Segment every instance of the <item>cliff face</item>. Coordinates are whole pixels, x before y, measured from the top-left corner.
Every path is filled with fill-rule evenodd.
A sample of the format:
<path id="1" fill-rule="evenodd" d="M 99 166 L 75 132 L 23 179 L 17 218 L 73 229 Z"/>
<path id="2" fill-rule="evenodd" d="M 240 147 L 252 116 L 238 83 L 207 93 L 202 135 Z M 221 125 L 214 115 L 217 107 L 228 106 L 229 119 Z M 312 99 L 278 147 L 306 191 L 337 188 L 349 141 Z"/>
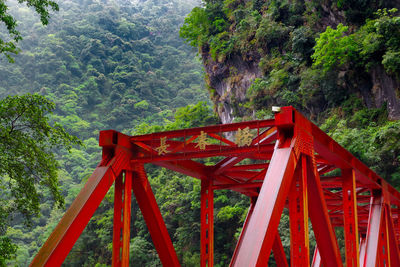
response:
<path id="1" fill-rule="evenodd" d="M 371 74 L 372 84 L 371 92 L 373 96 L 375 107 L 380 107 L 386 103 L 387 104 L 388 118 L 390 120 L 400 120 L 400 86 L 399 81 L 395 78 L 388 75 L 385 71 L 382 66 L 377 66 L 371 70 Z"/>
<path id="2" fill-rule="evenodd" d="M 258 67 L 259 61 L 259 56 L 255 54 L 244 59 L 240 56 L 234 56 L 221 62 L 213 60 L 208 51 L 202 51 L 202 58 L 207 76 L 207 83 L 212 93 L 211 97 L 215 105 L 218 114 L 222 123 L 230 123 L 237 117 L 246 115 L 246 110 L 240 105 L 246 102 L 246 92 L 254 80 L 262 76 L 262 73 Z"/>
<path id="3" fill-rule="evenodd" d="M 341 23 L 350 25 L 350 30 L 347 34 L 357 31 L 360 26 L 360 17 L 353 24 L 347 16 L 350 8 L 340 9 L 331 1 L 326 1 L 319 6 L 311 5 L 312 1 L 295 1 L 291 4 L 286 2 L 285 8 L 289 10 L 296 5 L 301 6 L 302 18 L 300 24 L 291 24 L 284 20 L 285 15 L 270 15 L 271 4 L 263 4 L 259 11 L 261 23 L 257 26 L 248 28 L 249 33 L 244 41 L 248 43 L 248 47 L 242 44 L 239 49 L 234 49 L 227 55 L 222 53 L 212 58 L 209 45 L 201 46 L 200 51 L 206 73 L 206 78 L 216 110 L 222 122 L 227 123 L 231 122 L 236 118 L 250 115 L 254 117 L 255 113 L 260 107 L 253 104 L 253 109 L 249 110 L 251 100 L 248 94 L 249 88 L 257 78 L 264 79 L 271 84 L 271 73 L 275 72 L 286 63 L 290 56 L 296 62 L 286 70 L 290 75 L 297 76 L 295 84 L 298 89 L 291 90 L 292 93 L 298 93 L 300 98 L 310 94 L 314 96 L 319 95 L 320 101 L 303 101 L 303 103 L 294 103 L 281 98 L 281 94 L 275 94 L 281 88 L 271 90 L 265 87 L 265 92 L 255 96 L 261 98 L 273 90 L 274 94 L 270 95 L 268 101 L 263 101 L 266 110 L 272 105 L 283 105 L 288 104 L 295 105 L 299 109 L 309 113 L 312 118 L 328 108 L 340 105 L 341 101 L 330 103 L 329 96 L 330 92 L 316 89 L 312 92 L 305 93 L 302 88 L 302 81 L 306 68 L 312 68 L 310 57 L 311 53 L 300 55 L 302 51 L 296 51 L 295 34 L 298 29 L 307 28 L 314 39 L 328 27 L 335 28 Z M 328 80 L 335 76 L 335 86 L 330 86 L 330 90 L 347 91 L 343 100 L 353 93 L 361 98 L 365 106 L 369 108 L 380 108 L 386 105 L 389 120 L 400 120 L 400 94 L 398 73 L 388 74 L 380 61 L 372 67 L 367 70 L 363 70 L 359 67 L 353 68 L 353 64 L 344 65 L 331 72 Z M 274 16 L 278 17 L 271 22 L 288 29 L 286 32 L 277 32 L 276 28 L 271 32 L 270 43 L 286 40 L 286 44 L 282 45 L 265 47 L 257 39 L 257 35 L 261 35 L 259 31 L 264 30 L 268 31 L 272 26 L 262 29 L 262 20 Z M 226 31 L 231 39 L 240 36 L 241 24 L 247 18 L 243 18 L 238 22 L 232 15 L 226 17 L 229 23 Z M 231 14 L 243 12 L 242 6 L 249 7 L 252 1 L 232 1 L 236 4 Z M 266 62 L 272 57 L 279 57 L 284 60 L 279 67 L 273 62 Z M 398 3 L 384 3 L 382 7 L 388 5 L 398 6 Z M 360 14 L 365 20 L 369 17 L 364 14 Z M 280 87 L 285 85 L 285 76 Z M 378 7 L 378 3 L 373 3 L 373 7 Z M 301 38 L 307 38 L 306 34 L 302 34 Z M 281 9 L 278 13 L 284 13 Z M 352 12 L 353 20 L 355 16 Z"/>
<path id="4" fill-rule="evenodd" d="M 292 0 L 288 1 L 256 0 L 203 0 L 203 5 L 192 10 L 181 29 L 180 33 L 191 45 L 198 47 L 206 72 L 206 79 L 211 97 L 222 123 L 259 118 L 272 117 L 271 106 L 282 106 L 291 105 L 301 111 L 352 153 L 381 175 L 395 184 L 400 185 L 400 74 L 400 19 L 398 10 L 400 2 L 389 0 Z"/>
<path id="5" fill-rule="evenodd" d="M 214 61 L 208 53 L 204 51 L 202 58 L 207 76 L 206 81 L 211 89 L 211 97 L 222 123 L 231 123 L 236 118 L 250 115 L 254 115 L 254 109 L 250 114 L 248 109 L 242 107 L 249 100 L 246 96 L 247 91 L 256 78 L 262 78 L 263 74 L 259 67 L 259 56 L 251 57 L 251 60 L 245 60 L 239 56 L 234 56 L 233 58 L 227 59 L 221 62 Z M 400 87 L 399 80 L 394 77 L 387 74 L 382 66 L 376 66 L 368 73 L 367 80 L 360 84 L 358 88 L 353 89 L 362 99 L 365 105 L 369 108 L 380 108 L 386 104 L 389 120 L 400 120 Z M 309 108 L 307 110 L 321 111 L 319 107 Z M 311 116 L 315 118 L 316 114 L 309 114 Z"/>

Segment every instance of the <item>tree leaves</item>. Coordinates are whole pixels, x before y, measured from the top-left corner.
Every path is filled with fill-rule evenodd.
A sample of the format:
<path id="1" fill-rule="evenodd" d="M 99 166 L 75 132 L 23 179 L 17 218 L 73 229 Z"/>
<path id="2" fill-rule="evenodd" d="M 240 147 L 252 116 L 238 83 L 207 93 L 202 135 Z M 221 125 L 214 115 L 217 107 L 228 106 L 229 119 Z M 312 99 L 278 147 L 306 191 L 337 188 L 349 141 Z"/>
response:
<path id="1" fill-rule="evenodd" d="M 18 24 L 16 20 L 13 16 L 8 13 L 8 7 L 4 1 L 0 1 L 0 22 L 4 23 L 7 29 L 8 33 L 8 40 L 4 40 L 0 38 L 0 54 L 4 54 L 10 63 L 15 61 L 14 60 L 11 54 L 17 54 L 21 51 L 17 47 L 17 43 L 22 39 L 22 35 L 17 29 Z M 39 14 L 41 21 L 43 25 L 47 25 L 50 17 L 49 10 L 58 11 L 59 9 L 57 2 L 46 0 L 18 0 L 18 3 L 25 3 L 29 7 L 34 7 L 35 11 Z"/>
<path id="2" fill-rule="evenodd" d="M 0 231 L 0 237 L 4 235 L 11 216 L 17 212 L 23 215 L 27 224 L 31 223 L 32 216 L 39 214 L 39 203 L 43 195 L 43 191 L 48 190 L 57 205 L 63 206 L 64 200 L 58 188 L 57 170 L 59 166 L 55 158 L 54 150 L 64 148 L 69 150 L 72 146 L 82 144 L 78 138 L 69 134 L 58 124 L 50 125 L 48 116 L 54 108 L 54 104 L 42 96 L 38 95 L 27 94 L 22 96 L 9 96 L 0 100 L 0 183 L 2 190 L 0 197 L 1 210 Z M 3 254 L 5 258 L 11 255 L 16 248 L 3 238 L 0 245 L 0 249 L 7 250 L 9 254 Z"/>

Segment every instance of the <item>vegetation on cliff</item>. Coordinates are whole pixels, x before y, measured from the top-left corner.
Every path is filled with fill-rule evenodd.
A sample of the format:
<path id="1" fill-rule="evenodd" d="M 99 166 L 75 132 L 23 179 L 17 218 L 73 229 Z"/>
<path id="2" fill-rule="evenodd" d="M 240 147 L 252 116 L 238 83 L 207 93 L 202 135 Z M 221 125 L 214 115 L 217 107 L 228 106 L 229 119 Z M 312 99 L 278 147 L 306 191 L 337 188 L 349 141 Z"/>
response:
<path id="1" fill-rule="evenodd" d="M 218 113 L 236 120 L 271 116 L 270 109 L 272 105 L 292 105 L 303 112 L 320 125 L 353 153 L 384 177 L 395 185 L 400 187 L 400 93 L 399 89 L 400 67 L 399 55 L 400 51 L 400 18 L 397 10 L 399 3 L 395 1 L 359 1 L 355 0 L 335 1 L 316 1 L 204 0 L 202 6 L 194 8 L 185 20 L 180 32 L 181 36 L 190 44 L 198 48 L 207 72 L 207 83 Z M 236 78 L 242 79 L 243 72 L 252 80 L 248 84 L 238 83 Z M 238 72 L 238 65 L 243 67 Z"/>

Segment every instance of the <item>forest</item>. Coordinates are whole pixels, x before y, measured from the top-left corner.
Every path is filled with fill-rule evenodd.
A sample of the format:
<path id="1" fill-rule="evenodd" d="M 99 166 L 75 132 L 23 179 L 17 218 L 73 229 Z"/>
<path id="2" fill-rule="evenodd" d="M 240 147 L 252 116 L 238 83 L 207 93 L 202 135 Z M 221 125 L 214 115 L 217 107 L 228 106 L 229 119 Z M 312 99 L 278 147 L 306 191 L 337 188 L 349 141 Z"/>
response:
<path id="1" fill-rule="evenodd" d="M 398 189 L 400 184 L 400 30 L 399 3 L 395 1 L 351 0 L 316 1 L 234 0 L 58 0 L 58 11 L 51 9 L 47 23 L 30 7 L 17 1 L 8 1 L 9 11 L 16 19 L 21 37 L 16 47 L 0 45 L 0 151 L 0 266 L 28 266 L 101 159 L 101 151 L 98 145 L 99 130 L 113 129 L 131 135 L 238 121 L 271 118 L 271 106 L 293 105 L 357 157 Z M 200 181 L 161 168 L 145 165 L 150 182 L 182 266 L 200 266 Z M 111 266 L 113 207 L 113 187 L 111 189 L 68 256 L 63 266 Z M 214 195 L 215 233 L 215 266 L 228 266 L 247 212 L 249 199 L 228 190 L 219 190 Z M 134 266 L 161 266 L 140 211 L 133 199 L 132 212 L 130 264 Z M 2 162 L 13 157 L 13 153 L 34 155 L 19 170 L 27 168 L 49 170 L 26 175 L 27 180 L 35 181 L 35 174 L 43 178 L 42 183 L 29 187 L 19 177 L 21 173 L 10 173 Z M 30 142 L 12 143 L 11 133 L 18 132 L 17 124 L 8 122 L 20 119 L 20 111 L 31 110 L 32 115 L 44 119 L 29 121 L 40 131 L 21 135 Z M 279 227 L 284 248 L 289 249 L 288 215 L 284 214 Z M 7 40 L 7 29 L 1 25 L 0 40 Z M 45 154 L 37 153 L 49 141 Z M 31 136 L 39 138 L 36 146 Z M 311 246 L 315 244 L 311 233 Z"/>

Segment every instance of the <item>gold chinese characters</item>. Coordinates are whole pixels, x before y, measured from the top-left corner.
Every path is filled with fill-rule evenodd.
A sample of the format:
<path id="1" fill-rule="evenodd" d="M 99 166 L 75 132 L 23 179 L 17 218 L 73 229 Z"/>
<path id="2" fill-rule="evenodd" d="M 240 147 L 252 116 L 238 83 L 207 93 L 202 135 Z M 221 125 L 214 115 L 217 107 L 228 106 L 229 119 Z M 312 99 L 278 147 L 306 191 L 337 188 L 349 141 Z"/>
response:
<path id="1" fill-rule="evenodd" d="M 235 136 L 235 143 L 240 147 L 242 147 L 246 145 L 248 146 L 251 145 L 252 141 L 253 138 L 251 132 L 250 134 L 250 129 L 251 128 L 247 127 L 243 129 L 241 129 L 239 128 Z"/>
<path id="2" fill-rule="evenodd" d="M 210 144 L 207 141 L 207 133 L 206 133 L 203 131 L 201 131 L 200 136 L 198 138 L 198 142 L 196 146 L 194 147 L 199 148 L 202 150 L 205 150 L 206 145 Z"/>
<path id="3" fill-rule="evenodd" d="M 160 140 L 160 146 L 156 148 L 156 150 L 158 153 L 158 155 L 160 155 L 168 152 L 167 149 L 169 146 L 169 144 L 166 144 L 166 141 L 167 137 L 162 137 Z"/>

